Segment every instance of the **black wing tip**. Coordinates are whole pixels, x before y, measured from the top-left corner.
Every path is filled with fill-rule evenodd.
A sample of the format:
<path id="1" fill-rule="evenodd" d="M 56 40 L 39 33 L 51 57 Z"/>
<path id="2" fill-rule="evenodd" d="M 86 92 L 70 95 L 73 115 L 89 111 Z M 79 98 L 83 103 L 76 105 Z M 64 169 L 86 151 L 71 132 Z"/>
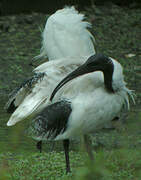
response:
<path id="1" fill-rule="evenodd" d="M 6 112 L 11 114 L 12 113 L 15 111 L 17 107 L 14 105 L 15 99 L 14 99 L 8 107 L 7 106 Z"/>

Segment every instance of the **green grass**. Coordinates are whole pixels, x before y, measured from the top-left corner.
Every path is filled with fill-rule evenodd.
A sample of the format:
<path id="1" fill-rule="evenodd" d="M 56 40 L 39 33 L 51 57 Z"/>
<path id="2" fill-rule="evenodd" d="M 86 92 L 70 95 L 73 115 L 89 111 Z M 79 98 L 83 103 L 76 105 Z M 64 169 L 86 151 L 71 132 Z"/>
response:
<path id="1" fill-rule="evenodd" d="M 140 169 L 141 165 L 141 137 L 140 133 L 141 117 L 141 113 L 129 113 L 129 118 L 127 123 L 122 125 L 122 128 L 113 132 L 106 132 L 101 135 L 97 134 L 98 139 L 92 138 L 95 143 L 93 143 L 94 162 L 89 161 L 87 153 L 83 149 L 80 145 L 76 143 L 71 146 L 78 146 L 70 149 L 75 149 L 70 151 L 70 158 L 71 168 L 72 172 L 66 175 L 65 168 L 65 160 L 64 153 L 61 149 L 57 151 L 50 152 L 46 152 L 45 144 L 43 145 L 44 149 L 43 153 L 38 153 L 32 150 L 23 150 L 19 144 L 21 140 L 20 138 L 16 139 L 17 145 L 13 147 L 10 152 L 4 151 L 0 154 L 0 180 L 79 180 L 131 180 L 141 180 L 141 173 Z M 96 144 L 100 142 L 104 145 L 102 147 Z M 14 133 L 12 138 L 16 138 L 16 134 L 15 136 Z M 17 128 L 15 134 L 18 132 Z M 115 146 L 115 142 L 118 144 Z"/>
<path id="2" fill-rule="evenodd" d="M 0 180 L 48 180 L 63 180 L 67 179 L 72 180 L 72 179 L 76 180 L 80 179 L 81 180 L 95 180 L 93 179 L 100 180 L 139 180 L 141 177 L 141 173 L 140 169 L 141 165 L 141 158 L 140 160 L 141 152 L 139 148 L 139 150 L 129 149 L 119 149 L 115 150 L 110 150 L 112 151 L 103 150 L 94 153 L 95 157 L 94 164 L 88 161 L 84 152 L 77 152 L 71 151 L 70 153 L 72 172 L 66 175 L 65 170 L 65 166 L 64 153 L 62 152 L 39 153 L 23 154 L 25 153 L 18 154 L 10 153 L 12 152 L 0 154 L 0 167 L 1 165 L 0 171 L 1 177 L 0 175 Z"/>

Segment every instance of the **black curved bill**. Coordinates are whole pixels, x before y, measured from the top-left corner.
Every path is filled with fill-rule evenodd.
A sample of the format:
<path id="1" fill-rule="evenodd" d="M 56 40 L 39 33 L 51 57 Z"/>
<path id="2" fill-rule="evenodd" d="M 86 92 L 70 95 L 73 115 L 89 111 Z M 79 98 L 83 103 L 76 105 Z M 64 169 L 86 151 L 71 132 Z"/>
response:
<path id="1" fill-rule="evenodd" d="M 60 88 L 68 82 L 73 79 L 74 79 L 79 76 L 92 72 L 90 67 L 88 67 L 86 63 L 84 64 L 75 70 L 63 79 L 56 87 L 53 91 L 50 98 L 50 101 L 52 101 L 55 95 Z"/>

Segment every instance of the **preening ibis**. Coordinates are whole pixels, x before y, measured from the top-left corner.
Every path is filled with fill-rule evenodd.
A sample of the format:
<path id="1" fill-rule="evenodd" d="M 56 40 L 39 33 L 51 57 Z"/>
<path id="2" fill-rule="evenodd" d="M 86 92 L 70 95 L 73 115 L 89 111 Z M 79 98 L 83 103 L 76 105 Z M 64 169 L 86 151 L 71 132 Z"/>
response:
<path id="1" fill-rule="evenodd" d="M 77 137 L 78 136 L 83 136 L 86 147 L 91 159 L 93 157 L 91 152 L 87 145 L 87 134 L 92 133 L 99 129 L 103 128 L 104 125 L 111 121 L 118 116 L 121 110 L 125 105 L 129 110 L 129 104 L 128 95 L 133 99 L 132 91 L 127 88 L 124 81 L 122 70 L 122 66 L 115 60 L 102 54 L 95 54 L 88 58 L 86 62 L 68 75 L 57 85 L 52 94 L 50 98 L 52 104 L 44 108 L 44 110 L 34 119 L 30 128 L 30 132 L 32 132 L 33 137 L 40 137 L 41 139 L 54 140 L 63 140 L 64 147 L 66 160 L 66 171 L 69 172 L 70 170 L 69 155 L 69 140 Z M 75 83 L 76 87 L 72 86 L 74 81 L 79 83 Z"/>
<path id="2" fill-rule="evenodd" d="M 71 72 L 77 67 L 84 63 L 87 58 L 91 55 L 95 53 L 93 42 L 92 40 L 93 38 L 92 34 L 86 28 L 90 27 L 90 23 L 84 21 L 84 15 L 79 13 L 72 7 L 66 7 L 65 9 L 59 10 L 48 18 L 45 28 L 42 35 L 43 39 L 42 40 L 42 44 L 41 53 L 38 57 L 43 57 L 48 56 L 49 60 L 53 60 L 40 65 L 34 69 L 34 75 L 30 78 L 25 81 L 17 88 L 13 91 L 8 102 L 6 106 L 7 111 L 12 114 L 7 124 L 9 127 L 24 119 L 30 116 L 35 114 L 40 111 L 49 104 L 49 98 L 52 92 L 55 87 L 65 76 Z"/>
<path id="3" fill-rule="evenodd" d="M 17 87 L 11 94 L 8 102 L 6 105 L 7 112 L 12 113 L 12 114 L 7 124 L 9 127 L 24 119 L 39 112 L 50 103 L 49 100 L 51 93 L 55 87 L 65 76 L 71 72 L 76 68 L 85 62 L 85 61 L 90 55 L 95 54 L 95 51 L 93 43 L 94 38 L 87 28 L 91 28 L 91 24 L 83 20 L 85 19 L 84 15 L 79 13 L 74 7 L 66 7 L 62 9 L 57 11 L 52 15 L 48 18 L 44 29 L 42 33 L 42 45 L 40 55 L 35 59 L 48 57 L 49 62 L 44 63 L 39 66 L 33 70 L 34 75 L 26 80 Z M 38 148 L 41 149 L 41 140 L 37 145 Z"/>

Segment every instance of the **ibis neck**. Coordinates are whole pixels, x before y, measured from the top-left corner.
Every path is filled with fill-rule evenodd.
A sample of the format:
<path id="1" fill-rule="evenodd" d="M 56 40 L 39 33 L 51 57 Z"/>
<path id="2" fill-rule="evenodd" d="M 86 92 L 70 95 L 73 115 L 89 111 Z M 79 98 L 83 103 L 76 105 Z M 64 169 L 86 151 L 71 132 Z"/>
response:
<path id="1" fill-rule="evenodd" d="M 107 71 L 103 72 L 104 74 L 104 82 L 106 90 L 111 93 L 114 93 L 114 88 L 113 90 L 112 82 L 113 72 L 108 72 Z"/>

